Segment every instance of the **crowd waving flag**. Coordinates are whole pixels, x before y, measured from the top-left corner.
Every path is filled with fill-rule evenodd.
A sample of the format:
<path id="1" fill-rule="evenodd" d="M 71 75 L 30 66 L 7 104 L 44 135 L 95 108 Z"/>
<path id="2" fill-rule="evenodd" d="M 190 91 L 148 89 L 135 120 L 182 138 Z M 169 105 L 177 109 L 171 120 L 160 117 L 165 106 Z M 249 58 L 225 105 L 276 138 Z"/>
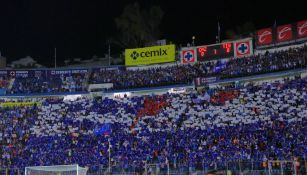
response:
<path id="1" fill-rule="evenodd" d="M 110 135 L 112 132 L 112 125 L 109 123 L 107 123 L 96 127 L 94 130 L 94 132 L 96 136 L 103 135 Z"/>

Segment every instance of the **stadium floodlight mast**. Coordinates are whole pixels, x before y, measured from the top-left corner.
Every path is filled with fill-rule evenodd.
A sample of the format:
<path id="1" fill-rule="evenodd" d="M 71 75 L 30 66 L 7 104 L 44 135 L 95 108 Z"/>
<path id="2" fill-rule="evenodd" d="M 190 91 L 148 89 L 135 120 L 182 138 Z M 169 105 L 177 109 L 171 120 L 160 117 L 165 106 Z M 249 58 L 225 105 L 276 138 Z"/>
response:
<path id="1" fill-rule="evenodd" d="M 55 47 L 54 50 L 54 65 L 56 69 L 57 65 L 57 57 L 56 59 L 57 55 L 57 51 Z"/>
<path id="2" fill-rule="evenodd" d="M 108 56 L 107 54 L 108 60 L 108 64 L 110 67 L 111 63 L 111 40 L 108 39 L 106 42 L 106 44 L 108 47 Z"/>
<path id="3" fill-rule="evenodd" d="M 221 41 L 221 30 L 220 23 L 218 20 L 217 26 L 217 30 L 216 43 L 220 43 Z"/>
<path id="4" fill-rule="evenodd" d="M 195 46 L 195 38 L 197 37 L 193 36 L 192 37 L 192 46 Z"/>

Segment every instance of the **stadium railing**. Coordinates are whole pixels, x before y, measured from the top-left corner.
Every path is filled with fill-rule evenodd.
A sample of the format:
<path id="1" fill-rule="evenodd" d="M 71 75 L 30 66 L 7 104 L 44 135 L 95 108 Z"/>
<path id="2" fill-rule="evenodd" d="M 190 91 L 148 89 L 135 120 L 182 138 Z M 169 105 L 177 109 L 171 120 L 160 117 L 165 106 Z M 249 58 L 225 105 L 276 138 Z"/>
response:
<path id="1" fill-rule="evenodd" d="M 273 164 L 271 170 L 269 167 L 268 162 L 252 161 L 243 161 L 223 162 L 206 164 L 203 160 L 203 162 L 198 162 L 193 164 L 181 163 L 176 164 L 176 165 L 172 163 L 166 164 L 149 163 L 144 165 L 143 169 L 138 169 L 133 165 L 125 166 L 125 168 L 118 165 L 114 165 L 111 169 L 112 174 L 167 174 L 167 175 L 171 174 L 175 175 L 186 174 L 196 174 L 194 175 L 203 174 L 226 174 L 228 175 L 231 171 L 231 175 L 270 175 L 285 175 L 291 173 L 292 175 L 295 171 L 292 169 L 294 168 L 293 163 L 289 163 L 288 166 L 281 166 L 281 161 L 276 161 L 277 163 Z M 306 159 L 300 160 L 300 167 L 297 171 L 296 175 L 302 175 L 307 174 L 307 166 Z M 106 166 L 104 173 L 108 174 L 108 169 Z M 96 175 L 101 174 L 101 170 L 100 173 L 94 173 L 89 175 Z"/>
<path id="2" fill-rule="evenodd" d="M 216 162 L 212 162 L 209 164 L 205 163 L 205 161 L 197 162 L 193 164 L 183 163 L 177 163 L 175 164 L 171 162 L 169 164 L 163 163 L 155 163 L 151 162 L 147 163 L 141 168 L 138 168 L 135 164 L 124 165 L 113 162 L 113 164 L 110 172 L 108 166 L 99 165 L 95 166 L 95 169 L 90 168 L 86 175 L 102 175 L 107 174 L 120 175 L 139 174 L 176 175 L 180 175 L 191 174 L 195 175 L 206 174 L 206 175 L 213 174 L 250 175 L 279 175 L 294 174 L 294 167 L 290 160 L 288 165 L 284 164 L 281 167 L 281 161 L 273 161 L 276 162 L 270 166 L 272 166 L 271 171 L 267 161 L 246 161 Z M 4 168 L 0 170 L 0 175 L 24 175 L 24 169 L 13 168 Z M 300 167 L 297 171 L 297 175 L 303 175 L 307 174 L 307 159 L 300 159 Z"/>
<path id="3" fill-rule="evenodd" d="M 174 165 L 170 163 L 171 164 L 146 164 L 142 169 L 138 169 L 133 165 L 125 166 L 125 168 L 117 165 L 112 166 L 111 173 L 120 175 L 121 174 L 154 174 L 177 175 L 192 174 L 196 175 L 205 174 L 209 175 L 210 174 L 215 174 L 248 175 L 280 175 L 284 174 L 285 175 L 290 173 L 294 174 L 293 166 L 284 166 L 282 170 L 279 164 L 275 164 L 272 168 L 270 172 L 267 162 L 242 161 L 237 161 L 235 162 L 228 162 L 212 163 L 208 166 L 204 165 L 200 166 L 181 164 Z M 305 159 L 299 169 L 296 175 L 302 175 L 306 174 L 306 169 L 307 167 Z M 98 172 L 91 172 L 87 174 L 89 175 L 110 174 L 107 167 L 105 167 Z M 199 165 L 203 164 L 201 162 L 200 161 Z"/>

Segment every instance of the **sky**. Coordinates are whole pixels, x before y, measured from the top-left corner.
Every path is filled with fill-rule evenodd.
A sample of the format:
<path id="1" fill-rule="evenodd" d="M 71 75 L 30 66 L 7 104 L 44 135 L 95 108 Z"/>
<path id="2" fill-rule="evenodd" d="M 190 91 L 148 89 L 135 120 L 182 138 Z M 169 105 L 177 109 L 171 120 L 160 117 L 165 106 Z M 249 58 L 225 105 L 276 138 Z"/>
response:
<path id="1" fill-rule="evenodd" d="M 74 58 L 90 59 L 94 54 L 102 58 L 107 51 L 106 39 L 112 37 L 116 36 L 117 32 L 115 26 L 114 19 L 120 15 L 126 5 L 137 0 L 23 0 L 1 0 L 0 5 L 0 50 L 2 55 L 6 57 L 8 62 L 22 58 L 26 56 L 31 56 L 40 63 L 46 66 L 53 66 L 54 48 L 57 47 L 57 56 L 59 64 L 63 64 L 65 59 Z M 178 44 L 184 45 L 191 41 L 192 36 L 196 37 L 195 42 L 197 45 L 214 43 L 217 30 L 217 23 L 219 20 L 221 27 L 222 39 L 225 39 L 225 31 L 248 22 L 254 23 L 257 29 L 272 26 L 276 19 L 277 25 L 282 24 L 293 23 L 297 21 L 307 19 L 307 0 L 292 0 L 288 2 L 284 0 L 275 1 L 263 0 L 254 1 L 248 0 L 190 0 L 186 1 L 178 0 L 138 0 L 142 8 L 147 8 L 153 5 L 159 5 L 165 13 L 161 26 L 162 35 L 161 39 L 166 39 Z"/>

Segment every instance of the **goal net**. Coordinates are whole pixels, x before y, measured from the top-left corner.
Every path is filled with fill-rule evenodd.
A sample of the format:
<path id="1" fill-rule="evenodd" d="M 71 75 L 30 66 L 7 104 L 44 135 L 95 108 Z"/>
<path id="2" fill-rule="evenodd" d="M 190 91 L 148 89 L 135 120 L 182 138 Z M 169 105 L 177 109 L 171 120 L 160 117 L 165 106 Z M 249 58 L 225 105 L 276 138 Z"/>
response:
<path id="1" fill-rule="evenodd" d="M 25 170 L 25 175 L 86 175 L 87 171 L 87 168 L 83 168 L 77 165 L 58 165 L 54 166 L 40 166 L 26 167 Z"/>

